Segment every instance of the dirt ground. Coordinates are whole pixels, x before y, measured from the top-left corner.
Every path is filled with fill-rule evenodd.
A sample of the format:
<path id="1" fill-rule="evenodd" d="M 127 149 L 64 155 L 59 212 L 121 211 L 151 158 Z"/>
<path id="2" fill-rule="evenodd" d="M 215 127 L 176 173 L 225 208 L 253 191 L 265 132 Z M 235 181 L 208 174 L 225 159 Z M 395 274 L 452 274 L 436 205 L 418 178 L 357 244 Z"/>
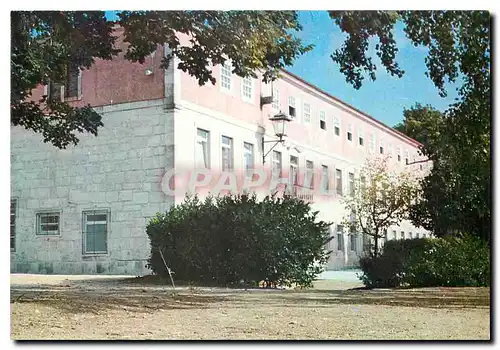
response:
<path id="1" fill-rule="evenodd" d="M 309 290 L 280 290 L 177 287 L 174 293 L 171 287 L 150 278 L 136 279 L 130 277 L 17 275 L 11 275 L 11 338 L 17 340 L 49 340 L 70 339 L 78 340 L 157 339 L 294 339 L 401 340 L 490 339 L 490 321 L 489 288 L 446 288 L 391 290 L 359 290 L 349 288 L 359 287 L 360 283 L 322 280 L 316 283 L 314 288 Z"/>

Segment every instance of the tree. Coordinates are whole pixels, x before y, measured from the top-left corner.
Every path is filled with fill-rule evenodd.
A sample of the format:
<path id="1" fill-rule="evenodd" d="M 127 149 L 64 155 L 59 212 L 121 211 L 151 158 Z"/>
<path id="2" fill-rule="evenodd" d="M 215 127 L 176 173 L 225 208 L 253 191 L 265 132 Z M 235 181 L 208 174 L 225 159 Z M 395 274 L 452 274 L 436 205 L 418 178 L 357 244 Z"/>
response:
<path id="1" fill-rule="evenodd" d="M 262 70 L 264 82 L 275 79 L 280 69 L 291 64 L 296 57 L 312 48 L 304 45 L 294 34 L 301 29 L 296 12 L 292 11 L 124 11 L 118 14 L 118 24 L 124 28 L 125 42 L 129 45 L 125 57 L 133 62 L 144 62 L 144 58 L 161 45 L 168 44 L 172 53 L 163 60 L 162 67 L 167 67 L 174 54 L 180 60 L 178 68 L 197 78 L 200 86 L 209 81 L 214 85 L 215 79 L 207 65 L 223 64 L 227 59 L 231 60 L 234 73 L 240 76 L 255 76 L 254 70 Z M 99 114 L 90 107 L 76 108 L 64 103 L 52 101 L 45 96 L 39 101 L 31 101 L 31 91 L 39 84 L 64 81 L 71 70 L 88 69 L 94 62 L 95 58 L 110 60 L 119 52 L 114 46 L 116 38 L 113 34 L 113 27 L 116 23 L 107 21 L 103 11 L 35 11 L 25 12 L 13 11 L 11 15 L 11 123 L 42 134 L 45 142 L 49 142 L 60 149 L 79 142 L 75 132 L 88 132 L 97 136 L 98 128 L 103 125 Z M 177 37 L 179 33 L 190 35 L 189 45 L 182 45 Z"/>
<path id="2" fill-rule="evenodd" d="M 396 169 L 390 170 L 388 166 L 388 158 L 369 158 L 360 171 L 359 175 L 355 180 L 354 193 L 344 198 L 345 209 L 349 216 L 344 219 L 345 223 L 356 231 L 373 238 L 374 242 L 374 256 L 378 255 L 379 239 L 383 238 L 385 230 L 391 226 L 399 224 L 403 220 L 408 218 L 409 210 L 417 197 L 419 189 L 417 179 L 409 172 Z"/>
<path id="3" fill-rule="evenodd" d="M 408 39 L 416 46 L 426 46 L 429 50 L 426 58 L 427 74 L 433 82 L 441 96 L 446 96 L 446 83 L 459 82 L 457 101 L 444 112 L 443 124 L 437 129 L 432 129 L 436 125 L 425 125 L 426 132 L 439 132 L 439 143 L 430 145 L 430 137 L 437 136 L 428 134 L 427 145 L 422 150 L 433 162 L 432 172 L 422 181 L 423 196 L 413 212 L 412 219 L 414 223 L 436 231 L 439 235 L 462 230 L 468 231 L 489 241 L 491 228 L 491 192 L 490 135 L 491 131 L 490 42 L 491 15 L 486 11 L 378 11 L 364 12 L 330 11 L 330 17 L 348 36 L 343 46 L 332 54 L 333 61 L 338 63 L 348 82 L 360 89 L 365 74 L 375 81 L 377 67 L 367 55 L 369 39 L 373 37 L 378 40 L 375 50 L 383 66 L 391 75 L 402 76 L 405 72 L 400 69 L 396 61 L 397 47 L 392 31 L 396 22 L 401 21 Z M 414 131 L 406 130 L 411 135 Z M 419 131 L 424 131 L 424 125 Z"/>

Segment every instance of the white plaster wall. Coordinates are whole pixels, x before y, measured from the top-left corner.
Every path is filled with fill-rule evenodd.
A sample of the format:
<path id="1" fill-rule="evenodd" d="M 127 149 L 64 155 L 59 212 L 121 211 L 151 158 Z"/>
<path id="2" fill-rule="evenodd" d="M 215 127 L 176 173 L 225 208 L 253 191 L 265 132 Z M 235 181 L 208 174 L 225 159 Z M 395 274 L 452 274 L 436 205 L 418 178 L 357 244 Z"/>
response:
<path id="1" fill-rule="evenodd" d="M 11 254 L 11 272 L 81 274 L 103 273 L 108 274 L 143 274 L 148 272 L 145 266 L 149 251 L 149 243 L 145 230 L 146 221 L 158 211 L 164 211 L 171 205 L 173 198 L 165 196 L 161 190 L 161 179 L 165 171 L 173 166 L 173 113 L 165 110 L 163 100 L 129 103 L 95 108 L 103 117 L 104 128 L 99 129 L 99 136 L 79 135 L 80 143 L 75 147 L 71 146 L 64 150 L 59 150 L 49 144 L 44 144 L 40 136 L 19 127 L 11 127 L 11 187 L 12 197 L 17 199 L 16 238 L 16 249 Z M 82 255 L 82 211 L 89 209 L 108 209 L 110 213 L 108 232 L 108 254 Z M 61 236 L 36 236 L 36 214 L 39 210 L 61 210 Z"/>
<path id="2" fill-rule="evenodd" d="M 175 168 L 184 171 L 195 168 L 195 148 L 197 128 L 201 128 L 210 132 L 210 171 L 215 174 L 219 174 L 221 170 L 221 139 L 222 135 L 233 138 L 234 166 L 236 170 L 242 169 L 244 162 L 243 143 L 248 142 L 254 144 L 254 151 L 255 167 L 262 168 L 261 132 L 258 125 L 242 121 L 222 113 L 182 100 L 176 104 L 175 121 Z M 279 145 L 273 149 L 282 152 L 283 177 L 288 177 L 290 155 L 299 157 L 299 172 L 304 172 L 306 160 L 313 161 L 316 169 L 315 178 L 316 185 L 320 182 L 319 172 L 322 164 L 329 167 L 330 189 L 335 189 L 335 169 L 342 169 L 344 194 L 348 194 L 348 172 L 356 173 L 363 163 L 350 161 L 339 154 L 327 153 L 323 150 L 314 148 L 294 140 L 289 140 L 283 145 Z M 357 265 L 362 247 L 362 239 L 359 235 L 356 252 L 350 250 L 350 242 L 346 227 L 344 231 L 344 251 L 337 251 L 337 240 L 336 225 L 340 224 L 345 214 L 340 196 L 333 195 L 326 199 L 316 196 L 312 206 L 314 210 L 319 210 L 319 219 L 333 223 L 331 231 L 334 238 L 330 243 L 329 249 L 333 250 L 327 265 L 327 269 L 341 269 Z M 400 231 L 405 231 L 407 238 L 409 233 L 426 232 L 412 226 L 410 222 L 404 221 L 396 228 L 399 240 Z M 267 131 L 265 139 L 270 140 L 274 139 L 271 129 Z M 185 196 L 181 192 L 176 198 L 176 203 L 181 203 Z M 256 192 L 261 198 L 270 192 L 262 190 Z M 206 197 L 206 191 L 197 189 L 200 198 Z M 271 148 L 273 143 L 264 145 L 266 153 Z M 270 154 L 266 160 L 266 167 L 270 166 Z M 215 188 L 215 182 L 211 182 L 210 188 Z M 294 150 L 295 145 L 301 152 Z M 392 228 L 388 231 L 391 238 Z"/>

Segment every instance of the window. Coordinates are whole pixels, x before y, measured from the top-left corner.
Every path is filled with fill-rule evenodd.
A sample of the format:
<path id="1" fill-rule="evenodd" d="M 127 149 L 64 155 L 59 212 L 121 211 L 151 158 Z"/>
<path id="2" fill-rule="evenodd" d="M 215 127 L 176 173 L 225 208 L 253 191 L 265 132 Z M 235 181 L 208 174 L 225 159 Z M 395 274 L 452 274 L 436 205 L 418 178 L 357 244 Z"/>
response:
<path id="1" fill-rule="evenodd" d="M 197 133 L 196 150 L 195 149 L 196 154 L 197 166 L 208 169 L 210 166 L 209 139 L 210 135 L 209 131 L 201 129 L 197 129 Z"/>
<path id="2" fill-rule="evenodd" d="M 328 167 L 324 165 L 322 165 L 322 190 L 327 191 L 329 190 L 329 180 Z"/>
<path id="3" fill-rule="evenodd" d="M 338 169 L 336 169 L 336 192 L 338 195 L 342 195 L 342 171 Z"/>
<path id="4" fill-rule="evenodd" d="M 244 164 L 246 172 L 246 177 L 248 178 L 252 178 L 254 165 L 254 148 L 253 144 L 245 142 L 244 143 Z"/>
<path id="5" fill-rule="evenodd" d="M 408 165 L 409 163 L 409 153 L 407 150 L 405 153 L 405 164 Z"/>
<path id="6" fill-rule="evenodd" d="M 294 156 L 290 156 L 290 164 L 289 183 L 291 185 L 297 185 L 298 183 L 298 158 Z"/>
<path id="7" fill-rule="evenodd" d="M 391 157 L 393 152 L 392 148 L 392 144 L 388 144 L 388 153 Z"/>
<path id="8" fill-rule="evenodd" d="M 311 108 L 309 103 L 304 102 L 303 106 L 303 110 L 304 122 L 309 123 L 311 120 Z"/>
<path id="9" fill-rule="evenodd" d="M 242 97 L 243 99 L 248 101 L 251 102 L 253 101 L 253 81 L 252 77 L 247 77 L 242 79 Z"/>
<path id="10" fill-rule="evenodd" d="M 225 136 L 222 136 L 222 171 L 228 171 L 233 169 L 233 139 Z"/>
<path id="11" fill-rule="evenodd" d="M 359 130 L 358 132 L 359 140 L 359 144 L 360 146 L 364 146 L 364 136 L 363 131 Z"/>
<path id="12" fill-rule="evenodd" d="M 279 89 L 275 88 L 273 88 L 273 97 L 272 108 L 279 111 L 280 109 L 280 98 Z"/>
<path id="13" fill-rule="evenodd" d="M 416 238 L 419 239 L 420 237 L 420 233 L 416 233 Z"/>
<path id="14" fill-rule="evenodd" d="M 370 137 L 370 151 L 375 151 L 375 138 L 374 134 L 371 134 Z"/>
<path id="15" fill-rule="evenodd" d="M 36 220 L 37 226 L 36 231 L 36 235 L 46 235 L 44 236 L 53 235 L 60 235 L 60 212 L 45 212 L 43 213 L 36 213 Z"/>
<path id="16" fill-rule="evenodd" d="M 288 100 L 289 102 L 289 115 L 291 119 L 295 118 L 297 113 L 296 114 L 295 97 L 291 96 L 290 96 Z"/>
<path id="17" fill-rule="evenodd" d="M 397 149 L 397 158 L 398 162 L 401 162 L 401 149 L 399 146 Z"/>
<path id="18" fill-rule="evenodd" d="M 279 178 L 281 177 L 282 167 L 282 157 L 281 152 L 277 151 L 274 150 L 272 156 L 272 174 L 274 178 Z"/>
<path id="19" fill-rule="evenodd" d="M 349 123 L 347 133 L 347 137 L 348 141 L 351 141 L 352 143 L 352 125 L 350 124 Z"/>
<path id="20" fill-rule="evenodd" d="M 83 225 L 84 247 L 84 253 L 107 253 L 107 245 L 108 223 L 109 213 L 105 210 L 97 210 L 95 211 L 87 211 L 83 212 Z"/>
<path id="21" fill-rule="evenodd" d="M 393 234 L 392 237 L 395 241 L 397 238 L 397 234 L 396 230 L 393 230 Z"/>
<path id="22" fill-rule="evenodd" d="M 324 130 L 326 130 L 326 116 L 324 111 L 320 111 L 320 116 L 319 114 L 320 120 L 320 128 Z"/>
<path id="23" fill-rule="evenodd" d="M 357 235 L 355 226 L 353 224 L 350 229 L 350 250 L 356 252 Z"/>
<path id="24" fill-rule="evenodd" d="M 231 90 L 231 83 L 232 79 L 231 74 L 232 76 L 231 70 L 231 66 L 229 63 L 225 62 L 221 67 L 221 85 L 222 89 L 229 91 Z"/>
<path id="25" fill-rule="evenodd" d="M 338 117 L 335 117 L 334 120 L 334 132 L 336 136 L 340 136 L 340 121 Z"/>
<path id="26" fill-rule="evenodd" d="M 81 72 L 79 68 L 76 64 L 71 64 L 68 70 L 68 73 L 65 84 L 65 98 L 78 98 L 81 94 Z"/>
<path id="27" fill-rule="evenodd" d="M 405 235 L 404 231 L 401 231 L 401 239 L 405 239 Z"/>
<path id="28" fill-rule="evenodd" d="M 337 244 L 338 242 L 337 248 L 339 251 L 343 251 L 344 249 L 344 243 L 343 230 L 343 226 L 341 225 L 337 225 Z"/>
<path id="29" fill-rule="evenodd" d="M 384 147 L 382 142 L 381 140 L 379 150 L 380 154 L 383 154 L 384 152 Z"/>
<path id="30" fill-rule="evenodd" d="M 421 163 L 420 165 L 420 171 L 424 170 L 423 169 L 423 165 Z"/>
<path id="31" fill-rule="evenodd" d="M 314 187 L 314 165 L 312 161 L 306 161 L 306 180 L 305 187 L 312 188 Z"/>
<path id="32" fill-rule="evenodd" d="M 364 189 L 366 185 L 366 177 L 363 175 L 360 177 L 361 187 Z"/>
<path id="33" fill-rule="evenodd" d="M 353 196 L 354 196 L 355 190 L 354 177 L 354 173 L 349 173 L 349 185 L 350 195 Z"/>
<path id="34" fill-rule="evenodd" d="M 409 232 L 409 239 L 412 239 L 413 237 L 413 236 L 412 232 Z"/>
<path id="35" fill-rule="evenodd" d="M 10 246 L 11 250 L 15 250 L 16 227 L 16 215 L 17 203 L 17 199 L 11 199 L 10 206 Z"/>

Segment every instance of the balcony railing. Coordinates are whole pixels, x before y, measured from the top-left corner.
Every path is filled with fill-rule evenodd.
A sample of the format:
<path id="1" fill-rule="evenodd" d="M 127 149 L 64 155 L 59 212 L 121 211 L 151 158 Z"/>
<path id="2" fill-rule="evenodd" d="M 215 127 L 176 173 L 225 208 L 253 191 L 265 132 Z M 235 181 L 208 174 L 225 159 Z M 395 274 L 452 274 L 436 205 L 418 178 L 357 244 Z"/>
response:
<path id="1" fill-rule="evenodd" d="M 308 187 L 306 187 L 298 185 L 287 185 L 284 191 L 284 195 L 289 196 L 306 201 L 313 202 L 314 200 L 314 190 Z"/>

